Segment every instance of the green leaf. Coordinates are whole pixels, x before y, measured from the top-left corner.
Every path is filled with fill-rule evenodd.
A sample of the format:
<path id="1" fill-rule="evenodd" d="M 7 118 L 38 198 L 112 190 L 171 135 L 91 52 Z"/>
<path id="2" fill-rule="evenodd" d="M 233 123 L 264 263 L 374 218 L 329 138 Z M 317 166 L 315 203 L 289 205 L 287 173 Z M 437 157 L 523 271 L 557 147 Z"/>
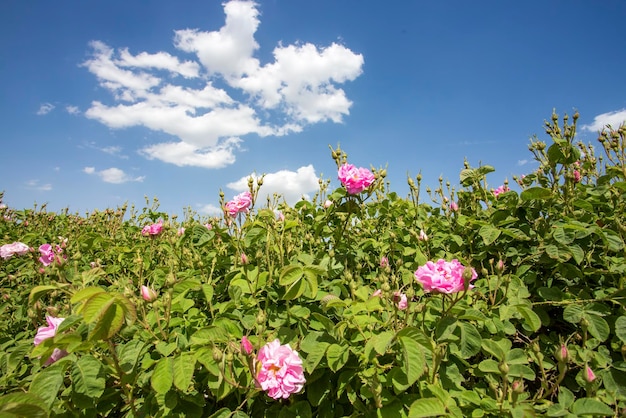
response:
<path id="1" fill-rule="evenodd" d="M 398 334 L 397 341 L 399 341 L 402 351 L 402 362 L 401 367 L 392 369 L 392 373 L 390 373 L 390 377 L 394 386 L 395 390 L 399 393 L 404 391 L 414 384 L 424 372 L 426 362 L 424 352 L 422 346 L 419 341 L 406 335 L 402 335 L 400 330 Z"/>
<path id="2" fill-rule="evenodd" d="M 467 359 L 475 355 L 480 351 L 482 339 L 479 332 L 473 324 L 461 321 L 457 321 L 457 329 L 460 334 L 460 340 L 457 344 L 460 354 L 463 359 Z"/>
<path id="3" fill-rule="evenodd" d="M 408 415 L 408 418 L 416 418 L 433 417 L 440 416 L 448 414 L 447 413 L 446 409 L 442 402 L 437 398 L 424 398 L 418 399 L 411 404 Z"/>
<path id="4" fill-rule="evenodd" d="M 605 341 L 609 338 L 610 330 L 608 323 L 600 316 L 590 312 L 586 312 L 583 316 L 589 322 L 588 328 L 588 332 L 594 337 L 601 341 Z"/>
<path id="5" fill-rule="evenodd" d="M 316 368 L 322 359 L 323 359 L 330 344 L 326 342 L 317 342 L 307 353 L 306 359 L 304 361 L 304 366 L 307 373 L 311 374 Z"/>
<path id="6" fill-rule="evenodd" d="M 559 226 L 554 229 L 552 236 L 559 243 L 563 245 L 568 245 L 575 241 L 575 231 L 570 229 L 566 230 L 565 228 Z"/>
<path id="7" fill-rule="evenodd" d="M 624 343 L 626 343 L 626 316 L 622 316 L 618 317 L 615 323 L 615 332 L 618 338 Z"/>
<path id="8" fill-rule="evenodd" d="M 97 399 L 103 394 L 106 383 L 101 363 L 98 360 L 91 356 L 87 355 L 79 358 L 73 365 L 71 371 L 71 376 L 73 391 L 93 399 Z"/>
<path id="9" fill-rule="evenodd" d="M 300 280 L 304 274 L 304 269 L 299 265 L 289 265 L 284 267 L 281 271 L 279 278 L 279 284 L 283 286 L 287 286 L 291 285 L 295 282 Z"/>
<path id="10" fill-rule="evenodd" d="M 540 187 L 532 187 L 528 188 L 521 192 L 520 197 L 522 201 L 537 200 L 543 200 L 551 198 L 553 194 L 551 190 Z"/>
<path id="11" fill-rule="evenodd" d="M 116 349 L 121 370 L 125 373 L 131 373 L 133 370 L 145 345 L 144 341 L 138 340 L 132 340 L 126 343 L 118 345 Z"/>
<path id="12" fill-rule="evenodd" d="M 193 378 L 196 361 L 195 357 L 193 353 L 185 352 L 187 353 L 182 353 L 173 360 L 173 381 L 175 386 L 184 393 L 188 392 Z"/>
<path id="13" fill-rule="evenodd" d="M 592 398 L 581 398 L 576 400 L 573 404 L 571 408 L 572 413 L 578 416 L 583 415 L 591 415 L 612 416 L 615 414 L 612 408 L 600 401 Z"/>
<path id="14" fill-rule="evenodd" d="M 563 318 L 564 320 L 573 324 L 578 324 L 581 320 L 583 316 L 583 310 L 581 306 L 576 304 L 571 304 L 566 307 L 563 312 Z"/>
<path id="15" fill-rule="evenodd" d="M 478 364 L 478 369 L 484 373 L 489 373 L 496 374 L 500 375 L 501 373 L 499 369 L 499 363 L 496 361 L 492 359 L 485 359 Z"/>
<path id="16" fill-rule="evenodd" d="M 348 360 L 350 351 L 345 347 L 338 344 L 331 344 L 328 348 L 326 354 L 327 361 L 330 369 L 334 372 L 336 372 L 344 366 Z"/>
<path id="17" fill-rule="evenodd" d="M 24 417 L 33 418 L 46 418 L 49 416 L 44 403 L 41 398 L 32 394 L 16 392 L 0 396 L 0 417 L 5 418 L 5 417 L 9 418 L 13 417 L 18 418 Z"/>
<path id="18" fill-rule="evenodd" d="M 484 245 L 490 245 L 500 236 L 501 232 L 499 229 L 491 225 L 484 225 L 479 229 L 479 234 L 483 239 Z"/>
<path id="19" fill-rule="evenodd" d="M 42 297 L 46 294 L 52 291 L 60 289 L 58 285 L 41 285 L 35 287 L 30 291 L 28 303 L 30 307 L 31 306 Z"/>
<path id="20" fill-rule="evenodd" d="M 534 372 L 530 367 L 523 364 L 509 364 L 509 376 L 522 378 L 528 380 L 535 380 L 536 376 Z"/>
<path id="21" fill-rule="evenodd" d="M 152 374 L 150 381 L 152 387 L 156 392 L 160 394 L 164 394 L 168 392 L 172 386 L 174 377 L 173 376 L 173 362 L 172 358 L 168 357 L 164 357 L 157 362 Z"/>
<path id="22" fill-rule="evenodd" d="M 34 375 L 28 392 L 40 397 L 46 404 L 49 409 L 52 405 L 57 398 L 58 392 L 64 380 L 65 374 L 65 364 L 56 363 L 44 369 L 43 369 Z"/>
<path id="23" fill-rule="evenodd" d="M 516 308 L 524 320 L 525 328 L 534 332 L 536 332 L 540 329 L 541 325 L 541 320 L 539 316 L 529 307 L 524 305 L 517 305 Z"/>
<path id="24" fill-rule="evenodd" d="M 88 287 L 83 289 L 82 289 L 72 295 L 70 302 L 73 304 L 75 304 L 86 299 L 90 298 L 96 294 L 101 293 L 106 293 L 105 290 L 99 287 Z"/>

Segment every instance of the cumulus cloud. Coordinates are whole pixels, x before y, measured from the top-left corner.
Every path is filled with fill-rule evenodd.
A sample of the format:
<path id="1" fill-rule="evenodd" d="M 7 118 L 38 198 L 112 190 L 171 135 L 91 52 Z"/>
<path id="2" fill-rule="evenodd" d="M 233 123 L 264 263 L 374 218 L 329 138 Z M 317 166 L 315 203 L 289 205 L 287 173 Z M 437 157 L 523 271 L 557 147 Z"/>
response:
<path id="1" fill-rule="evenodd" d="M 308 124 L 329 121 L 340 123 L 353 104 L 338 85 L 355 79 L 362 73 L 363 57 L 336 42 L 322 48 L 310 43 L 284 46 L 280 43 L 273 51 L 273 61 L 263 64 L 254 55 L 260 47 L 254 36 L 260 24 L 258 7 L 255 2 L 233 0 L 224 4 L 225 24 L 218 30 L 183 29 L 175 31 L 173 44 L 180 53 L 193 54 L 195 61 L 184 61 L 166 52 L 141 52 L 133 54 L 126 48 L 115 49 L 100 41 L 91 41 L 92 55 L 82 64 L 98 79 L 100 86 L 111 92 L 115 102 L 110 104 L 94 100 L 84 115 L 115 129 L 141 126 L 168 134 L 177 139 L 165 143 L 149 145 L 140 151 L 144 156 L 181 166 L 196 166 L 208 168 L 219 168 L 235 162 L 235 152 L 242 137 L 252 134 L 262 137 L 286 135 L 292 132 L 299 132 Z M 213 83 L 219 83 L 226 88 L 216 87 Z"/>
<path id="2" fill-rule="evenodd" d="M 145 176 L 132 177 L 126 173 L 122 170 L 114 167 L 99 171 L 96 170 L 95 167 L 86 167 L 82 170 L 87 174 L 99 176 L 104 182 L 118 184 L 129 182 L 142 182 L 145 178 Z"/>
<path id="3" fill-rule="evenodd" d="M 76 115 L 80 114 L 80 111 L 78 107 L 71 105 L 67 105 L 65 109 L 69 114 Z"/>
<path id="4" fill-rule="evenodd" d="M 55 107 L 53 104 L 49 103 L 44 103 L 40 105 L 40 107 L 36 113 L 38 115 L 45 115 L 51 112 Z"/>
<path id="5" fill-rule="evenodd" d="M 319 191 L 319 180 L 312 165 L 299 167 L 296 171 L 282 170 L 264 175 L 263 186 L 260 186 L 258 200 L 263 203 L 269 195 L 270 199 L 275 194 L 282 196 L 289 205 L 293 205 L 303 198 L 308 199 L 310 194 Z M 237 192 L 248 190 L 248 180 L 251 176 L 256 179 L 262 176 L 253 173 L 245 176 L 234 182 L 227 184 L 227 187 Z"/>
<path id="6" fill-rule="evenodd" d="M 610 125 L 614 128 L 618 128 L 621 124 L 626 123 L 626 109 L 622 109 L 617 111 L 609 112 L 598 115 L 595 117 L 593 123 L 587 125 L 583 125 L 582 128 L 584 130 L 596 132 L 601 131 L 608 125 Z"/>
<path id="7" fill-rule="evenodd" d="M 204 215 L 213 216 L 219 216 L 223 214 L 223 210 L 219 207 L 212 204 L 207 204 L 205 205 L 199 205 L 198 210 L 199 213 Z"/>

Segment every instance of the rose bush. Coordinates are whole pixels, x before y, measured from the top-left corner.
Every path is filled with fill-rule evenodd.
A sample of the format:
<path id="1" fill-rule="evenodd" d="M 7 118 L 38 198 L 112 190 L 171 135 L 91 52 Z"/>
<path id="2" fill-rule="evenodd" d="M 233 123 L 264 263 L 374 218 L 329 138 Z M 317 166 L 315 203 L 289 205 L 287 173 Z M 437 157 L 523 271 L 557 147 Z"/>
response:
<path id="1" fill-rule="evenodd" d="M 44 254 L 36 251 L 0 259 L 0 416 L 239 417 L 428 417 L 618 416 L 626 406 L 624 348 L 626 344 L 625 284 L 626 128 L 606 129 L 599 135 L 598 150 L 589 144 L 575 143 L 577 114 L 561 121 L 555 114 L 545 125 L 549 144 L 534 138 L 529 147 L 539 168 L 513 179 L 516 189 L 495 196 L 487 180 L 494 175 L 492 166 L 471 167 L 467 161 L 455 186 L 443 181 L 422 195 L 421 175 L 408 179 L 409 193 L 405 198 L 388 188 L 385 169 L 373 169 L 367 182 L 333 188 L 324 180 L 317 195 L 292 207 L 273 199 L 265 206 L 254 206 L 261 179 L 249 179 L 250 193 L 231 206 L 222 199 L 224 217 L 208 218 L 189 213 L 181 219 L 159 211 L 157 200 L 138 210 L 124 206 L 79 216 L 67 210 L 52 214 L 43 207 L 32 209 L 2 208 L 0 235 L 1 243 L 21 242 L 33 249 L 50 242 Z M 162 223 L 162 230 L 148 239 L 137 239 L 145 226 Z M 346 152 L 336 148 L 330 152 L 339 170 L 347 164 Z M 65 320 L 41 328 L 47 317 Z M 51 262 L 43 269 L 40 257 Z M 497 176 L 494 184 L 507 184 Z"/>

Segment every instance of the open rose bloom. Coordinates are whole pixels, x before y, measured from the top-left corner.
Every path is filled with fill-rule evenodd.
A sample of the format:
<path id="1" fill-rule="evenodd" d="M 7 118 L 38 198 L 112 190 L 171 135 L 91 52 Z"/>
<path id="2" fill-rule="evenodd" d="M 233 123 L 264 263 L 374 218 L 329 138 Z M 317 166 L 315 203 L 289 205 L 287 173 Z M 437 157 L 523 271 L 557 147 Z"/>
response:
<path id="1" fill-rule="evenodd" d="M 48 326 L 39 327 L 37 332 L 34 338 L 34 345 L 36 346 L 40 344 L 45 340 L 49 338 L 53 338 L 56 334 L 59 325 L 63 322 L 65 318 L 58 318 L 46 316 L 46 320 L 48 324 Z M 44 365 L 49 365 L 64 357 L 68 355 L 67 351 L 54 348 L 52 355 L 48 359 Z"/>
<path id="2" fill-rule="evenodd" d="M 157 235 L 161 233 L 163 229 L 163 225 L 162 220 L 158 220 L 160 222 L 149 225 L 144 226 L 141 232 L 142 236 L 150 236 Z"/>
<path id="3" fill-rule="evenodd" d="M 420 266 L 415 273 L 416 280 L 422 284 L 425 292 L 433 292 L 450 294 L 459 292 L 465 290 L 465 282 L 463 276 L 465 268 L 457 259 L 447 262 L 441 258 L 435 263 L 428 261 L 424 266 Z M 471 277 L 468 282 L 477 279 L 477 272 L 472 268 L 471 271 Z M 474 286 L 468 283 L 468 290 Z"/>
<path id="4" fill-rule="evenodd" d="M 4 259 L 8 259 L 15 255 L 23 255 L 29 252 L 30 248 L 25 244 L 21 242 L 13 242 L 13 243 L 0 246 L 0 256 Z"/>
<path id="5" fill-rule="evenodd" d="M 359 194 L 371 186 L 375 179 L 374 175 L 367 169 L 363 168 L 357 168 L 353 165 L 346 163 L 339 168 L 338 173 L 338 178 L 344 186 L 349 194 Z"/>
<path id="6" fill-rule="evenodd" d="M 234 197 L 231 201 L 227 202 L 225 206 L 228 213 L 231 217 L 235 217 L 239 213 L 243 212 L 247 213 L 252 203 L 252 194 L 248 191 L 246 191 Z"/>
<path id="7" fill-rule="evenodd" d="M 306 381 L 303 372 L 302 361 L 297 352 L 292 349 L 288 344 L 281 345 L 279 339 L 273 341 L 268 343 L 260 349 L 257 358 L 257 367 L 256 380 L 263 390 L 267 392 L 269 396 L 275 399 L 283 398 L 287 398 L 292 394 L 301 391 Z"/>

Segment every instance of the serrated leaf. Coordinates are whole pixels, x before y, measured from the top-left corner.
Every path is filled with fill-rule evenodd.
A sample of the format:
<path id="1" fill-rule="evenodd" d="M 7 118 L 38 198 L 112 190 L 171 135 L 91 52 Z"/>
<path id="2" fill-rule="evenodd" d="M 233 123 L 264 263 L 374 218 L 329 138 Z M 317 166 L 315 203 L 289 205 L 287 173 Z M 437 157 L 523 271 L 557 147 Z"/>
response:
<path id="1" fill-rule="evenodd" d="M 349 356 L 349 350 L 345 347 L 338 344 L 331 344 L 328 348 L 326 352 L 326 357 L 329 367 L 333 372 L 337 372 L 339 370 L 345 365 L 348 360 Z"/>
<path id="2" fill-rule="evenodd" d="M 38 372 L 33 378 L 29 388 L 29 392 L 40 397 L 46 404 L 49 409 L 52 405 L 57 398 L 58 392 L 64 380 L 65 374 L 65 364 L 56 363 Z"/>
<path id="3" fill-rule="evenodd" d="M 571 408 L 572 413 L 578 416 L 583 415 L 591 415 L 610 416 L 614 416 L 614 410 L 607 405 L 600 401 L 592 398 L 578 398 L 573 404 Z"/>
<path id="4" fill-rule="evenodd" d="M 279 284 L 283 286 L 288 286 L 301 279 L 304 274 L 304 269 L 299 265 L 289 265 L 284 267 L 281 271 L 279 278 Z"/>
<path id="5" fill-rule="evenodd" d="M 516 308 L 524 320 L 524 324 L 528 327 L 528 329 L 534 332 L 538 331 L 541 326 L 541 320 L 539 316 L 529 307 L 524 305 L 517 305 Z"/>
<path id="6" fill-rule="evenodd" d="M 581 320 L 583 316 L 583 310 L 581 306 L 576 304 L 571 304 L 566 307 L 563 312 L 563 318 L 564 320 L 573 324 L 578 324 Z"/>
<path id="7" fill-rule="evenodd" d="M 55 285 L 42 285 L 34 287 L 31 291 L 30 290 L 28 303 L 31 306 L 36 302 L 43 296 L 51 291 L 58 290 L 59 287 Z"/>
<path id="8" fill-rule="evenodd" d="M 608 323 L 601 317 L 590 312 L 585 312 L 583 316 L 588 322 L 588 332 L 594 337 L 602 341 L 606 341 L 610 334 L 610 329 Z"/>
<path id="9" fill-rule="evenodd" d="M 175 386 L 181 391 L 185 393 L 188 392 L 193 378 L 196 361 L 195 357 L 193 353 L 185 352 L 173 359 L 173 381 Z"/>
<path id="10" fill-rule="evenodd" d="M 618 317 L 615 323 L 615 332 L 618 338 L 624 343 L 626 343 L 626 316 L 622 316 Z"/>
<path id="11" fill-rule="evenodd" d="M 437 398 L 431 397 L 433 398 L 422 398 L 418 399 L 411 404 L 408 415 L 408 418 L 421 418 L 441 416 L 447 415 L 446 409 L 442 402 Z"/>
<path id="12" fill-rule="evenodd" d="M 522 201 L 537 200 L 543 200 L 551 198 L 553 194 L 551 190 L 540 187 L 533 187 L 525 189 L 521 192 L 520 197 Z"/>
<path id="13" fill-rule="evenodd" d="M 70 300 L 71 303 L 74 304 L 89 298 L 99 293 L 106 293 L 105 290 L 99 287 L 89 287 L 82 289 L 72 295 L 72 297 Z"/>
<path id="14" fill-rule="evenodd" d="M 168 357 L 164 357 L 157 362 L 152 374 L 150 381 L 151 382 L 151 386 L 156 392 L 160 394 L 164 394 L 169 391 L 173 384 L 173 362 L 172 358 Z"/>
<path id="15" fill-rule="evenodd" d="M 72 387 L 74 392 L 81 394 L 93 399 L 98 399 L 104 392 L 106 382 L 101 363 L 93 357 L 87 355 L 79 358 L 72 366 L 71 373 Z"/>
<path id="16" fill-rule="evenodd" d="M 132 372 L 136 365 L 138 361 L 140 355 L 142 351 L 145 346 L 144 342 L 140 340 L 132 340 L 126 343 L 118 345 L 116 349 L 121 370 L 128 374 Z"/>
<path id="17" fill-rule="evenodd" d="M 460 352 L 460 354 L 463 359 L 467 359 L 475 355 L 480 351 L 482 339 L 479 332 L 473 324 L 461 321 L 457 321 L 457 330 L 455 330 L 455 335 L 458 331 L 460 338 L 456 344 Z"/>
<path id="18" fill-rule="evenodd" d="M 45 404 L 41 398 L 33 394 L 16 392 L 0 396 L 0 416 L 9 418 L 13 417 L 18 418 L 22 417 L 35 418 L 47 418 L 49 415 L 46 409 Z"/>
<path id="19" fill-rule="evenodd" d="M 501 232 L 499 229 L 491 225 L 484 225 L 479 229 L 479 234 L 483 239 L 484 245 L 490 245 L 500 236 Z"/>

